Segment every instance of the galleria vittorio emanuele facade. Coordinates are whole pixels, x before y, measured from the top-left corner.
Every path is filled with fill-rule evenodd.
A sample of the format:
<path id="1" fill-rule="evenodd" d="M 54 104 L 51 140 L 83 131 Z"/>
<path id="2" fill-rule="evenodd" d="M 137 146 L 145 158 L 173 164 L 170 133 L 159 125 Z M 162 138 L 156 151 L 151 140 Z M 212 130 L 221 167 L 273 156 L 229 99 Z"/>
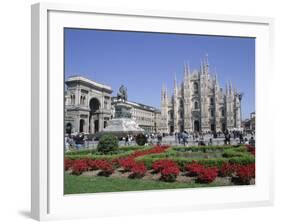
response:
<path id="1" fill-rule="evenodd" d="M 68 78 L 65 83 L 67 87 L 65 94 L 65 128 L 68 133 L 73 132 L 95 133 L 101 131 L 107 126 L 107 122 L 114 117 L 116 104 L 125 103 L 131 111 L 132 117 L 145 131 L 150 132 L 172 133 L 185 131 L 189 132 L 204 132 L 232 130 L 241 128 L 241 104 L 242 94 L 237 91 L 229 81 L 225 89 L 221 88 L 217 75 L 210 73 L 209 65 L 207 57 L 201 63 L 200 70 L 190 70 L 189 66 L 185 63 L 184 70 L 184 77 L 182 82 L 178 83 L 175 77 L 173 93 L 169 94 L 167 88 L 163 86 L 161 94 L 161 110 L 147 105 L 126 100 L 121 102 L 112 96 L 112 89 L 111 87 L 86 78 L 82 76 L 76 76 Z"/>
<path id="2" fill-rule="evenodd" d="M 176 78 L 174 80 L 174 88 L 170 97 L 167 88 L 163 87 L 161 95 L 161 124 L 158 130 L 165 133 L 183 132 L 181 131 L 194 132 L 200 132 L 221 131 L 237 129 L 241 129 L 241 106 L 242 94 L 237 91 L 230 82 L 226 86 L 225 90 L 221 88 L 216 74 L 211 74 L 207 57 L 201 62 L 200 70 L 190 71 L 189 65 L 185 64 L 184 75 L 184 80 L 178 85 Z"/>

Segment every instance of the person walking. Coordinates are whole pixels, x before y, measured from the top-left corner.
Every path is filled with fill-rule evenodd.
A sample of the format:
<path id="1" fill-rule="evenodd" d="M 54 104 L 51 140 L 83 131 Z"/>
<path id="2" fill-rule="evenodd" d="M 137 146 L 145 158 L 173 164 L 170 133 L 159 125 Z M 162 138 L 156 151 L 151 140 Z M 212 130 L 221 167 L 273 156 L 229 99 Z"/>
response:
<path id="1" fill-rule="evenodd" d="M 178 143 L 181 144 L 182 133 L 178 133 Z"/>
<path id="2" fill-rule="evenodd" d="M 182 136 L 184 147 L 187 143 L 188 145 L 188 134 L 185 130 L 182 134 Z"/>
<path id="3" fill-rule="evenodd" d="M 240 132 L 239 137 L 239 143 L 242 144 L 245 142 L 243 141 L 244 139 L 243 138 L 243 134 L 244 133 Z"/>
<path id="4" fill-rule="evenodd" d="M 129 137 L 130 136 L 126 135 L 125 140 L 125 146 L 129 145 Z"/>
<path id="5" fill-rule="evenodd" d="M 253 137 L 254 136 L 252 136 L 249 141 L 249 143 L 250 145 L 255 147 L 255 141 Z"/>
<path id="6" fill-rule="evenodd" d="M 157 136 L 157 145 L 161 145 L 162 141 L 162 135 L 159 133 Z"/>

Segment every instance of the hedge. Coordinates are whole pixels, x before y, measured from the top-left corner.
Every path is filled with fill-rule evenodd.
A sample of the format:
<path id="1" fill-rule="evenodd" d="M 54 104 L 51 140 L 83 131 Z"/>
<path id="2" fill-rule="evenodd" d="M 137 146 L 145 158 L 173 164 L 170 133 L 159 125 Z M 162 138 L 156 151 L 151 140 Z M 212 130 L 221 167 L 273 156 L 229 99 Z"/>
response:
<path id="1" fill-rule="evenodd" d="M 98 147 L 97 145 L 97 150 L 105 154 L 109 153 L 118 149 L 119 145 L 118 143 L 119 143 L 118 139 L 115 135 L 109 134 L 104 134 L 99 140 Z"/>
<path id="2" fill-rule="evenodd" d="M 224 164 L 222 163 L 228 162 L 228 159 L 224 158 L 206 159 L 195 159 L 187 158 L 173 157 L 169 157 L 170 160 L 172 160 L 177 163 L 178 166 L 183 170 L 187 164 L 191 163 L 195 161 L 199 163 L 200 164 L 207 166 L 215 166 L 220 167 Z M 153 158 L 148 156 L 142 156 L 144 157 L 136 158 L 137 163 L 138 162 L 142 162 L 146 165 L 147 169 L 151 169 L 153 163 L 158 160 L 164 158 L 156 158 L 158 157 Z"/>
<path id="3" fill-rule="evenodd" d="M 203 152 L 207 150 L 213 151 L 211 150 L 222 150 L 232 148 L 236 148 L 241 147 L 245 148 L 245 146 L 240 146 L 236 147 L 231 145 L 216 146 L 212 145 L 213 146 L 189 146 L 183 147 L 185 146 L 180 146 L 172 147 L 173 150 L 181 152 L 181 151 L 183 152 L 190 151 L 194 152 L 201 151 Z"/>
<path id="4" fill-rule="evenodd" d="M 122 150 L 123 149 L 127 149 L 121 152 L 123 153 L 113 154 L 102 154 L 102 153 L 95 150 L 89 150 L 77 151 L 69 152 L 65 154 L 65 158 L 72 159 L 86 159 L 84 158 L 92 159 L 103 159 L 110 160 L 125 157 L 129 155 L 135 151 L 137 148 L 139 151 L 146 150 L 152 148 L 151 146 L 140 147 L 136 147 L 132 146 L 134 147 L 120 147 L 118 151 L 117 152 Z M 83 151 L 87 151 L 88 152 L 87 154 Z M 84 153 L 80 153 L 78 152 L 82 152 Z"/>
<path id="5" fill-rule="evenodd" d="M 229 158 L 229 162 L 234 164 L 245 165 L 253 163 L 255 163 L 255 157 L 251 155 L 248 156 L 238 157 Z"/>
<path id="6" fill-rule="evenodd" d="M 181 147 L 175 147 L 171 148 L 165 152 L 160 154 L 153 154 L 140 157 L 136 159 L 137 161 L 144 162 L 148 169 L 150 169 L 154 161 L 162 159 L 170 159 L 177 163 L 182 169 L 186 166 L 185 165 L 194 161 L 206 166 L 214 166 L 221 167 L 223 163 L 229 162 L 232 163 L 244 165 L 256 162 L 255 161 L 255 157 L 247 151 L 246 147 L 244 146 L 235 147 L 231 146 L 226 147 L 221 145 L 219 148 L 224 152 L 222 158 L 194 158 L 180 157 L 180 151 L 176 151 Z M 183 147 L 194 152 L 198 152 L 206 148 L 211 149 L 218 149 L 218 147 L 213 146 L 212 147 L 208 146 L 201 147 L 197 147 L 200 149 L 193 147 Z"/>

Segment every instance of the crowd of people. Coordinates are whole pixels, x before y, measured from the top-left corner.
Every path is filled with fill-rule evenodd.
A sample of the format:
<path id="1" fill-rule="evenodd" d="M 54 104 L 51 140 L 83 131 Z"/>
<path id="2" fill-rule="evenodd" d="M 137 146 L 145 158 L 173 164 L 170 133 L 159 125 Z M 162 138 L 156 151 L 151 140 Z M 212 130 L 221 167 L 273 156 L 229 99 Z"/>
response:
<path id="1" fill-rule="evenodd" d="M 176 143 L 185 145 L 188 144 L 188 139 L 192 140 L 194 142 L 200 146 L 201 145 L 213 145 L 213 139 L 222 138 L 224 139 L 224 143 L 225 145 L 229 145 L 231 144 L 231 140 L 235 140 L 235 143 L 239 142 L 239 144 L 249 144 L 255 146 L 255 144 L 254 133 L 250 133 L 251 136 L 248 140 L 247 135 L 248 134 L 242 131 L 235 130 L 231 131 L 227 130 L 223 132 L 204 132 L 206 133 L 198 132 L 193 132 L 189 134 L 185 131 L 181 132 L 177 132 L 174 134 Z M 206 136 L 210 138 L 206 142 Z"/>
<path id="2" fill-rule="evenodd" d="M 189 144 L 201 146 L 208 145 L 213 145 L 215 140 L 217 143 L 223 141 L 223 144 L 227 145 L 234 144 L 249 144 L 255 146 L 255 142 L 254 133 L 248 134 L 242 131 L 235 130 L 231 131 L 227 130 L 224 132 L 193 132 L 189 133 L 186 131 L 173 133 L 174 137 L 175 137 L 174 142 L 168 142 L 168 144 L 176 144 L 185 146 Z M 67 150 L 74 149 L 78 150 L 82 148 L 88 148 L 90 143 L 94 140 L 87 135 L 83 133 L 74 133 L 72 134 L 66 134 L 65 139 L 65 149 Z M 151 145 L 156 144 L 160 145 L 162 144 L 167 144 L 167 142 L 163 142 L 163 138 L 167 136 L 167 134 L 159 133 L 146 133 L 145 135 L 147 139 L 147 144 Z M 121 143 L 125 146 L 135 145 L 135 136 L 130 134 L 125 136 L 120 139 Z"/>

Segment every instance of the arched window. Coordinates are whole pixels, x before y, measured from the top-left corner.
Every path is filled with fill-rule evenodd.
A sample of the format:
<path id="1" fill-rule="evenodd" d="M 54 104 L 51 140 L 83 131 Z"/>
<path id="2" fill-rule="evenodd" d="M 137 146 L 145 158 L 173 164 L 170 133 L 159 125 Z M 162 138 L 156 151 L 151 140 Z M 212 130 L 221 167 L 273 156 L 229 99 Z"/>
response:
<path id="1" fill-rule="evenodd" d="M 169 112 L 170 116 L 170 119 L 173 119 L 174 118 L 173 113 L 172 111 Z"/>
<path id="2" fill-rule="evenodd" d="M 180 101 L 180 107 L 183 107 L 184 105 L 184 103 L 182 99 Z"/>
<path id="3" fill-rule="evenodd" d="M 194 104 L 194 109 L 199 109 L 199 106 L 197 101 L 195 101 Z"/>
<path id="4" fill-rule="evenodd" d="M 92 98 L 90 101 L 90 105 L 89 106 L 92 114 L 96 113 L 100 108 L 100 101 L 96 98 Z"/>
<path id="5" fill-rule="evenodd" d="M 225 110 L 223 108 L 221 111 L 221 116 L 225 116 Z"/>
<path id="6" fill-rule="evenodd" d="M 212 96 L 210 99 L 210 105 L 213 106 L 214 104 L 214 100 Z"/>
<path id="7" fill-rule="evenodd" d="M 198 94 L 198 83 L 196 82 L 195 81 L 193 85 L 194 93 L 194 94 Z"/>
<path id="8" fill-rule="evenodd" d="M 184 116 L 184 114 L 182 110 L 180 112 L 180 118 L 182 119 Z"/>

